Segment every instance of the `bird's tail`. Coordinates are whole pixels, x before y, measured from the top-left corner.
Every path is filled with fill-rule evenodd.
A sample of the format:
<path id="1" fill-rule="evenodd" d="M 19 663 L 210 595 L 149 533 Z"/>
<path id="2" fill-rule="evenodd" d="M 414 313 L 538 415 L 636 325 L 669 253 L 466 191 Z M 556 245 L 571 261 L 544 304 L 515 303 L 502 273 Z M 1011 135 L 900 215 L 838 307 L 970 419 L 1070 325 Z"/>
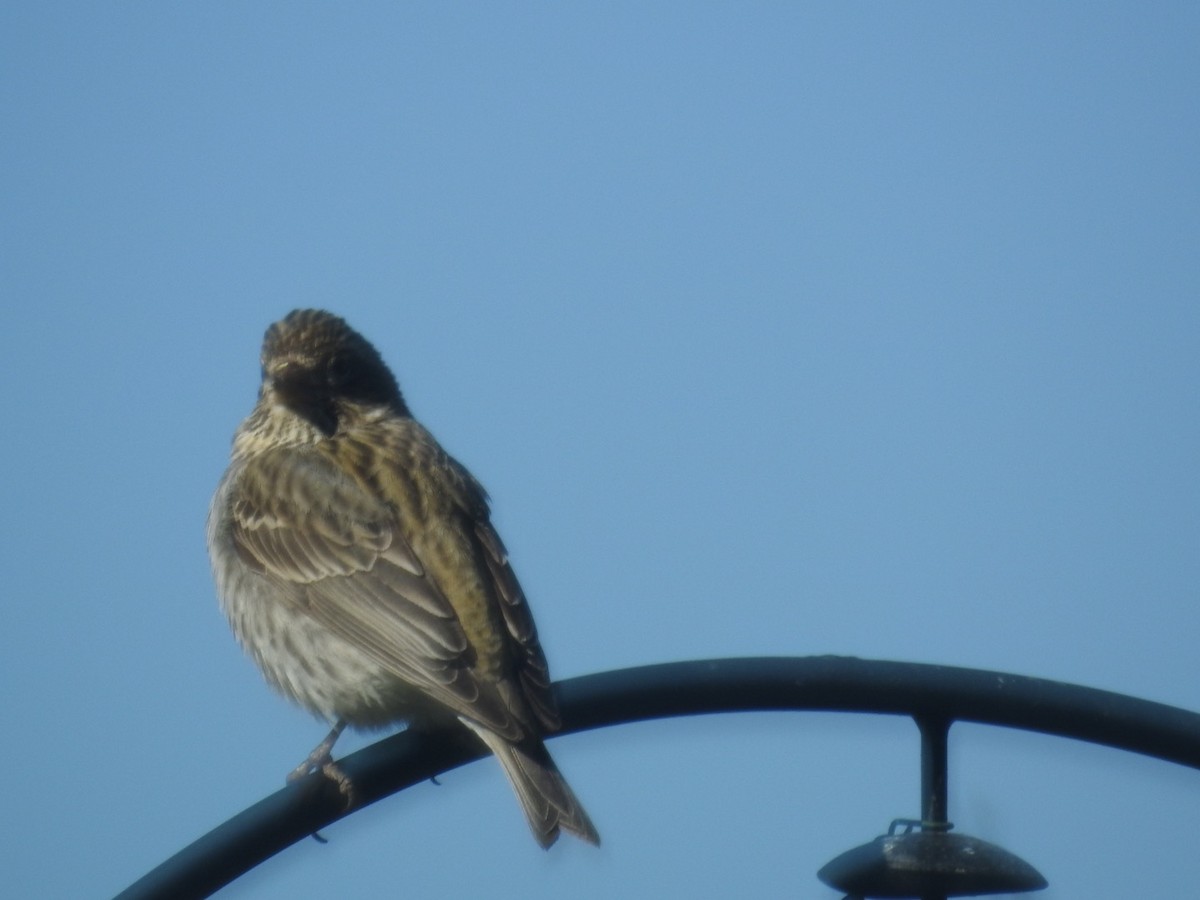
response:
<path id="1" fill-rule="evenodd" d="M 535 838 L 544 849 L 555 843 L 561 828 L 594 845 L 600 845 L 598 832 L 559 770 L 541 740 L 535 737 L 516 745 L 494 733 L 464 718 L 460 718 L 488 747 L 500 762 L 524 812 Z"/>

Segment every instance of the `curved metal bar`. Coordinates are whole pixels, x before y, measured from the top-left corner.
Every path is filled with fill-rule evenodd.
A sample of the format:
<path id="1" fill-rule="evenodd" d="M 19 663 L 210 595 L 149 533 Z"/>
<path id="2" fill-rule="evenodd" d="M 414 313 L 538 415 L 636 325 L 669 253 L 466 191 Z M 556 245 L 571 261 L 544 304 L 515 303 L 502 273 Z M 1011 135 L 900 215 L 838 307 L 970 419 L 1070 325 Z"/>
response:
<path id="1" fill-rule="evenodd" d="M 648 719 L 695 714 L 776 710 L 864 712 L 974 722 L 1034 731 L 1104 745 L 1200 769 L 1200 713 L 1087 687 L 1003 673 L 954 667 L 824 656 L 800 658 L 742 658 L 672 663 L 626 669 L 571 679 L 556 684 L 565 733 Z M 348 814 L 393 793 L 486 755 L 486 751 L 465 730 L 451 726 L 444 730 L 400 732 L 339 760 L 339 766 L 354 784 L 354 807 L 349 810 L 335 784 L 318 773 L 291 785 L 253 805 L 176 854 L 118 895 L 118 900 L 157 900 L 206 897 L 279 851 Z"/>

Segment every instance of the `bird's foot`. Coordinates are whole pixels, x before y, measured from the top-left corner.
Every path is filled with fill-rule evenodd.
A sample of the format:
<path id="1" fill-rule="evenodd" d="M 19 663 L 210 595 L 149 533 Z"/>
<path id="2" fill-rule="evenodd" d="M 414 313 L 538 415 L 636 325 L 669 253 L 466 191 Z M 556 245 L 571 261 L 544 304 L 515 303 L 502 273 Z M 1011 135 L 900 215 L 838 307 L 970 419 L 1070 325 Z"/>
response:
<path id="1" fill-rule="evenodd" d="M 289 784 L 299 780 L 312 772 L 323 770 L 328 766 L 333 766 L 333 761 L 331 753 L 333 747 L 346 725 L 344 721 L 339 720 L 323 740 L 308 756 L 304 761 L 288 774 L 286 780 Z"/>
<path id="2" fill-rule="evenodd" d="M 355 804 L 356 800 L 354 786 L 348 775 L 338 767 L 336 763 L 331 760 L 321 766 L 321 773 L 336 784 L 344 799 L 346 809 L 352 808 Z"/>
<path id="3" fill-rule="evenodd" d="M 355 794 L 352 781 L 333 760 L 331 750 L 345 727 L 345 722 L 339 720 L 327 736 L 309 755 L 305 760 L 287 775 L 286 780 L 290 785 L 312 773 L 319 772 L 336 784 L 345 801 L 346 809 L 351 808 L 355 802 Z"/>

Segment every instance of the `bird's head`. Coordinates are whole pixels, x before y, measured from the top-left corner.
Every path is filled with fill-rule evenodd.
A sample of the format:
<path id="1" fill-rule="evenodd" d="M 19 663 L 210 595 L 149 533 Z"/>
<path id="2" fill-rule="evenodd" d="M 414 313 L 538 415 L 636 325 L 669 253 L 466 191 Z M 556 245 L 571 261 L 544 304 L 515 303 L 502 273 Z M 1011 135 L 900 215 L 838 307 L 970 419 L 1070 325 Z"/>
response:
<path id="1" fill-rule="evenodd" d="M 280 405 L 303 418 L 327 435 L 335 433 L 341 420 L 353 412 L 382 407 L 406 415 L 407 410 L 395 378 L 374 347 L 342 319 L 322 310 L 303 309 L 293 311 L 267 329 L 261 354 L 262 372 L 261 399 L 267 402 Z"/>

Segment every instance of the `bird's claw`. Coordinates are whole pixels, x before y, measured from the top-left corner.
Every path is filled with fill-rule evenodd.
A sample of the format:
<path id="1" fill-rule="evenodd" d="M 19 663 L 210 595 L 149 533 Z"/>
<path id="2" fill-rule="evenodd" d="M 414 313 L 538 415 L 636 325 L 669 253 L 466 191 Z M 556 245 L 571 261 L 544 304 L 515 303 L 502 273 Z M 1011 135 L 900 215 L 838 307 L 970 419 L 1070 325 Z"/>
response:
<path id="1" fill-rule="evenodd" d="M 331 760 L 322 765 L 320 770 L 324 776 L 334 782 L 337 786 L 344 799 L 346 809 L 352 808 L 356 802 L 354 786 L 350 777 Z"/>

